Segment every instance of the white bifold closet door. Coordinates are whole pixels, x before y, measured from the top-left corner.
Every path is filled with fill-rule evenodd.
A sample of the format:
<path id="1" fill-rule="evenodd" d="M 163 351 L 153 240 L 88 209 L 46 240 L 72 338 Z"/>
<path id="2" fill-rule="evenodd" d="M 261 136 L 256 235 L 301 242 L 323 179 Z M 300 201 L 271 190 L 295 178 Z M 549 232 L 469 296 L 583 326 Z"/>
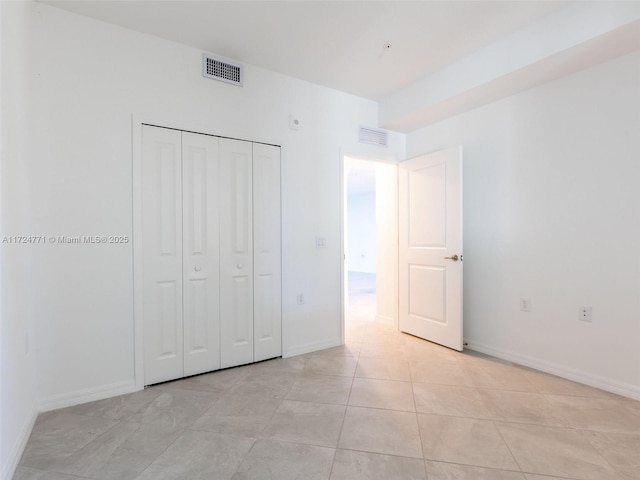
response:
<path id="1" fill-rule="evenodd" d="M 272 358 L 281 354 L 281 255 L 280 220 L 280 147 L 229 139 L 220 139 L 220 173 L 223 180 L 220 191 L 220 236 L 221 300 L 221 367 L 227 367 Z"/>
<path id="2" fill-rule="evenodd" d="M 219 200 L 218 195 L 219 185 L 218 138 L 209 136 L 182 132 L 183 207 L 183 323 L 184 345 L 184 376 L 192 375 L 220 368 L 220 315 L 219 311 L 220 295 L 219 270 Z"/>
<path id="3" fill-rule="evenodd" d="M 253 193 L 254 271 L 254 362 L 280 356 L 282 352 L 281 310 L 281 219 L 280 148 L 275 146 L 253 143 Z"/>
<path id="4" fill-rule="evenodd" d="M 143 291 L 145 370 L 145 385 L 216 369 L 220 366 L 219 343 L 219 275 L 218 254 L 219 248 L 218 191 L 219 185 L 218 138 L 161 128 L 143 126 L 143 185 L 142 191 Z"/>
<path id="5" fill-rule="evenodd" d="M 254 362 L 281 355 L 281 294 L 280 147 L 143 125 L 142 179 L 143 322 L 144 336 L 145 380 L 146 385 L 232 366 Z"/>
<path id="6" fill-rule="evenodd" d="M 221 210 L 220 215 L 221 236 L 220 247 L 221 279 L 221 298 L 220 313 L 224 321 L 221 325 L 221 364 L 223 368 L 253 362 L 253 244 L 252 143 L 237 140 L 220 139 L 220 164 L 221 176 L 226 180 L 221 184 L 220 195 Z"/>

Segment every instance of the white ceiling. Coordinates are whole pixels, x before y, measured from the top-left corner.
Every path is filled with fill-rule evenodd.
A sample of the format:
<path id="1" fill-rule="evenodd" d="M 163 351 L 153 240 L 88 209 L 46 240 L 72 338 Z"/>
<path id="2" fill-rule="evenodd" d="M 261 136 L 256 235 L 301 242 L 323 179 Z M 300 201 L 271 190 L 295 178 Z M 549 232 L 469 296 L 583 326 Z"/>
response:
<path id="1" fill-rule="evenodd" d="M 519 29 L 566 4 L 560 1 L 290 1 L 169 1 L 160 0 L 116 1 L 40 0 L 45 3 L 132 29 L 199 48 L 206 51 L 367 98 L 379 100 Z M 383 46 L 388 43 L 392 45 L 387 51 Z"/>

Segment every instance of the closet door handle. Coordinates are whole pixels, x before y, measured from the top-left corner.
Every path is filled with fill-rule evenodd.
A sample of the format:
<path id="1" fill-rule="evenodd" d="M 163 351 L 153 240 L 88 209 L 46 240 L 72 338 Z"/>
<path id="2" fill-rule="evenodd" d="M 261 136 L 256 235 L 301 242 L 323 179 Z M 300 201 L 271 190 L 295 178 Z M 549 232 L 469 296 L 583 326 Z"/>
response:
<path id="1" fill-rule="evenodd" d="M 243 268 L 243 264 L 237 264 L 236 267 L 237 269 L 241 269 Z"/>
<path id="2" fill-rule="evenodd" d="M 194 270 L 197 272 L 201 271 L 202 267 L 200 266 L 196 266 L 195 265 Z"/>

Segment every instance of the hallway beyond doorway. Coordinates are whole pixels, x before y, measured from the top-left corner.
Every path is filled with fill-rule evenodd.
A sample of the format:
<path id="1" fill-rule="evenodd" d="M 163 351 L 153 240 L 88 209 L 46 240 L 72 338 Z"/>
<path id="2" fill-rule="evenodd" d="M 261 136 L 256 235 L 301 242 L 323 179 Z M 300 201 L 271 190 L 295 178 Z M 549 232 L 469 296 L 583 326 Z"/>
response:
<path id="1" fill-rule="evenodd" d="M 348 325 L 354 322 L 374 322 L 376 314 L 376 273 L 371 273 L 348 271 L 348 299 L 347 306 L 345 310 L 345 321 Z"/>

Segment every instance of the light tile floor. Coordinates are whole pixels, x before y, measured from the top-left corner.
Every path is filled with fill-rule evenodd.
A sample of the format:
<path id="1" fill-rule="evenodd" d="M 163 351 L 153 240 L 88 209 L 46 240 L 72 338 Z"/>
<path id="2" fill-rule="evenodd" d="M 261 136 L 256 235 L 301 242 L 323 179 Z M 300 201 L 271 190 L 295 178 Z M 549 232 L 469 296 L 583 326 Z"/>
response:
<path id="1" fill-rule="evenodd" d="M 640 402 L 635 401 L 472 352 L 458 353 L 368 321 L 353 321 L 347 326 L 346 345 L 306 355 L 225 370 L 151 387 L 136 393 L 40 414 L 14 480 L 130 479 L 147 480 L 261 479 L 348 480 L 368 479 L 491 480 L 640 480 Z"/>

